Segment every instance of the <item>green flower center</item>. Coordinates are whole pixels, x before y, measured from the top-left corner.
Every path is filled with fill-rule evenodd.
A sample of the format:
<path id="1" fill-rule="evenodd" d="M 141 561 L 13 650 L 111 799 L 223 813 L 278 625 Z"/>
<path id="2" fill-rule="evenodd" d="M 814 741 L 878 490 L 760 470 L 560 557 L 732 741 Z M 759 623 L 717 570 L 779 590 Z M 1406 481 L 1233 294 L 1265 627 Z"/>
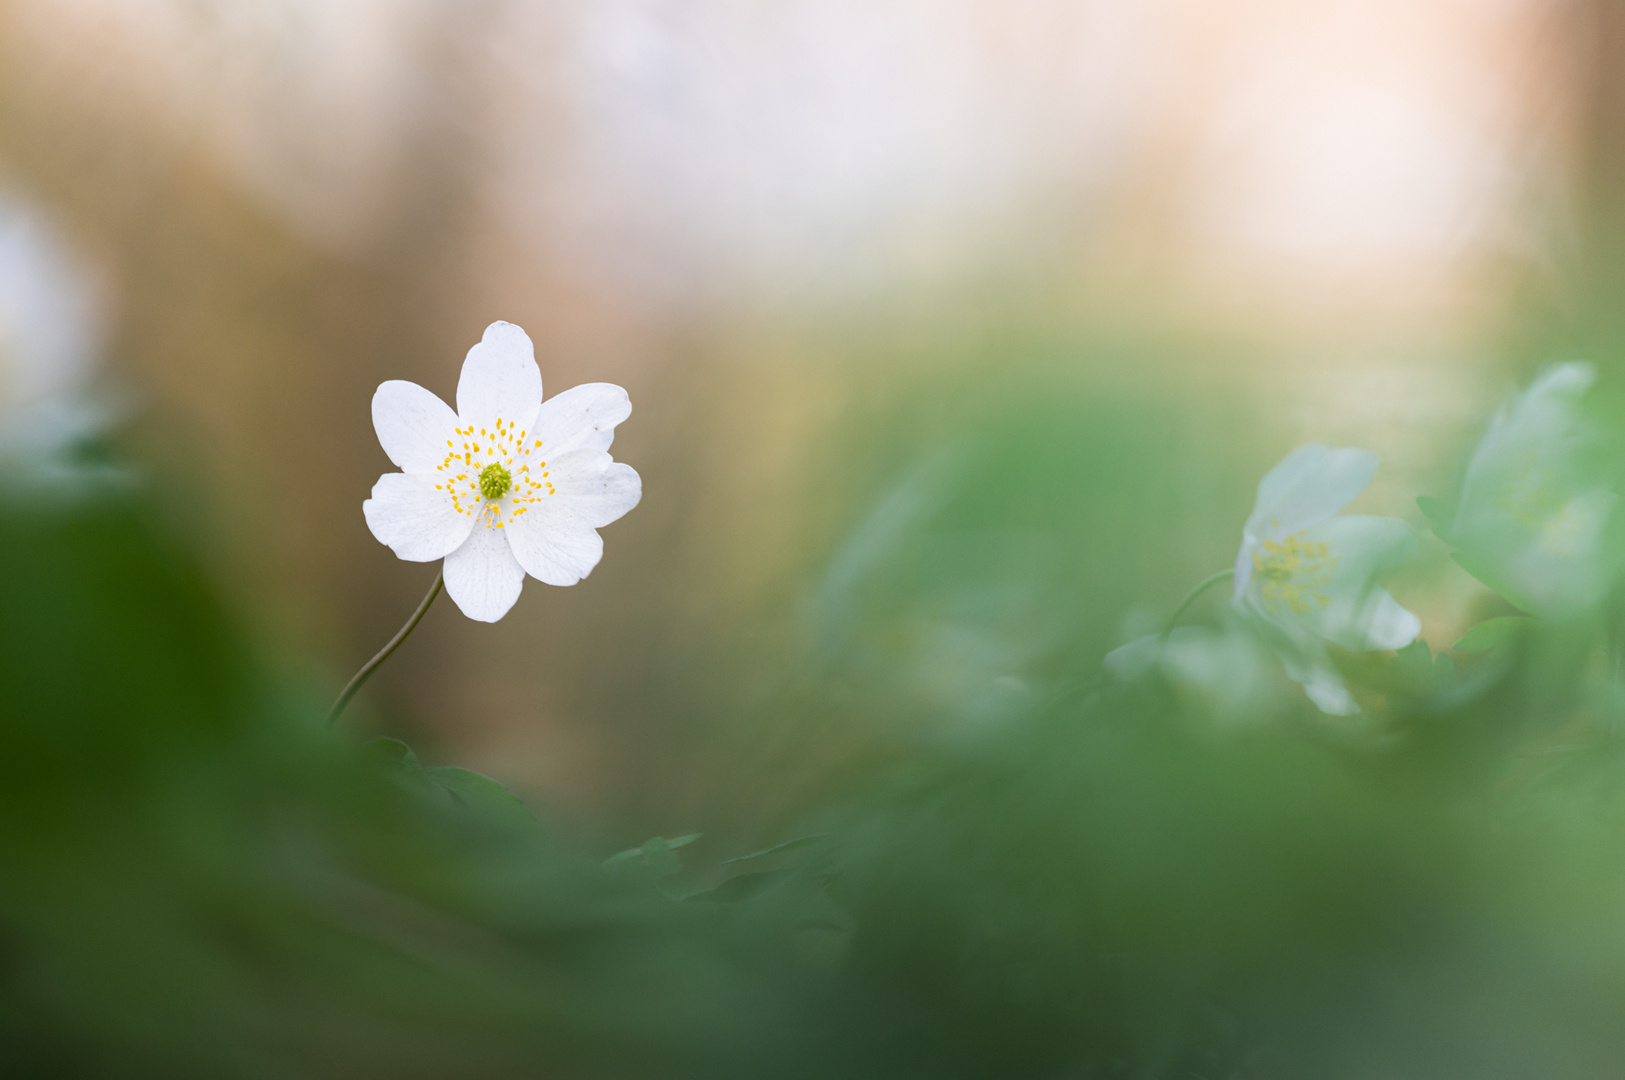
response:
<path id="1" fill-rule="evenodd" d="M 493 462 L 485 467 L 479 475 L 479 486 L 481 494 L 488 500 L 494 500 L 500 498 L 508 492 L 512 485 L 512 474 L 500 464 Z"/>

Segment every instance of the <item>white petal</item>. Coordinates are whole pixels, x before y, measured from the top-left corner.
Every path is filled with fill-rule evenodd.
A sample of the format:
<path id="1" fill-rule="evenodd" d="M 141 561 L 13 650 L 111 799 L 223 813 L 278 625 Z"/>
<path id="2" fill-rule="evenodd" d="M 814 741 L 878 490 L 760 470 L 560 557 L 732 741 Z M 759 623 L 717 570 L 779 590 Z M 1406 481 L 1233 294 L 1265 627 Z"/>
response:
<path id="1" fill-rule="evenodd" d="M 515 558 L 506 536 L 508 529 L 489 527 L 482 521 L 471 533 L 465 542 L 445 558 L 444 573 L 446 591 L 466 617 L 477 621 L 497 622 L 512 608 L 522 592 L 524 571 Z"/>
<path id="2" fill-rule="evenodd" d="M 1103 672 L 1117 682 L 1128 683 L 1136 681 L 1151 671 L 1157 664 L 1163 650 L 1163 637 L 1160 633 L 1144 636 L 1129 642 L 1107 653 L 1102 662 Z"/>
<path id="3" fill-rule="evenodd" d="M 1233 574 L 1233 600 L 1240 602 L 1250 585 L 1253 571 L 1253 555 L 1258 549 L 1258 540 L 1254 536 L 1244 533 L 1243 542 L 1238 552 Z"/>
<path id="4" fill-rule="evenodd" d="M 1305 678 L 1299 680 L 1310 700 L 1323 712 L 1330 715 L 1341 716 L 1358 714 L 1361 710 L 1339 674 L 1331 668 L 1314 668 L 1309 670 Z"/>
<path id="5" fill-rule="evenodd" d="M 457 512 L 448 493 L 437 489 L 428 478 L 401 473 L 390 473 L 382 475 L 372 490 L 372 497 L 363 503 L 363 511 L 370 530 L 377 539 L 388 546 L 401 558 L 408 561 L 430 561 L 444 557 L 464 542 L 473 524 L 472 517 Z"/>
<path id="6" fill-rule="evenodd" d="M 531 509 L 510 521 L 505 530 L 515 556 L 526 572 L 544 582 L 556 586 L 572 585 L 588 575 L 601 559 L 603 550 L 602 540 L 584 518 L 563 502 L 562 496 L 545 498 L 531 505 Z"/>
<path id="7" fill-rule="evenodd" d="M 392 380 L 380 384 L 372 400 L 373 421 L 382 447 L 392 462 L 407 473 L 433 473 L 448 451 L 447 442 L 457 424 L 456 414 L 438 397 L 422 387 L 408 381 Z"/>
<path id="8" fill-rule="evenodd" d="M 631 408 L 627 392 L 616 384 L 590 383 L 574 387 L 545 401 L 531 426 L 535 438 L 544 440 L 540 453 L 549 458 L 580 449 L 608 450 L 613 440 L 615 427 L 630 415 Z"/>
<path id="9" fill-rule="evenodd" d="M 1301 649 L 1294 652 L 1283 652 L 1279 654 L 1289 677 L 1300 684 L 1311 701 L 1325 714 L 1342 716 L 1358 714 L 1360 710 L 1342 677 L 1323 650 L 1319 649 Z"/>
<path id="10" fill-rule="evenodd" d="M 498 321 L 487 328 L 481 341 L 469 350 L 462 369 L 457 390 L 457 411 L 464 424 L 492 427 L 498 419 L 517 422 L 522 428 L 530 428 L 542 398 L 542 381 L 531 341 L 522 329 L 515 325 Z"/>
<path id="11" fill-rule="evenodd" d="M 1602 438 L 1580 402 L 1596 375 L 1588 364 L 1563 364 L 1549 370 L 1501 412 L 1478 447 L 1468 467 L 1460 502 L 1446 540 L 1461 549 L 1458 558 L 1480 579 L 1524 610 L 1546 617 L 1566 618 L 1596 604 L 1608 593 L 1618 569 L 1619 555 L 1606 540 L 1619 504 L 1602 466 Z"/>
<path id="12" fill-rule="evenodd" d="M 1596 376 L 1590 365 L 1570 363 L 1549 370 L 1498 414 L 1469 462 L 1459 505 L 1452 526 L 1451 541 L 1473 543 L 1480 531 L 1494 533 L 1537 520 L 1569 494 L 1586 487 L 1580 458 L 1592 439 L 1579 401 Z"/>
<path id="13" fill-rule="evenodd" d="M 1481 553 L 1501 558 L 1500 577 L 1508 598 L 1533 613 L 1550 618 L 1569 618 L 1607 597 L 1618 565 L 1618 554 L 1607 542 L 1607 534 L 1620 499 L 1612 492 L 1595 490 L 1576 495 L 1538 524 L 1538 529 L 1527 529 L 1521 535 L 1508 529 L 1500 544 L 1483 544 Z"/>
<path id="14" fill-rule="evenodd" d="M 556 498 L 578 514 L 590 526 L 596 528 L 611 524 L 637 505 L 641 497 L 641 480 L 636 471 L 626 464 L 614 462 L 607 453 L 595 450 L 579 450 L 557 459 L 549 459 L 548 470 L 558 495 L 548 497 L 549 502 Z"/>
<path id="15" fill-rule="evenodd" d="M 1310 444 L 1293 451 L 1260 481 L 1254 510 L 1245 527 L 1245 535 L 1256 537 L 1280 537 L 1319 523 L 1333 516 L 1365 490 L 1374 474 L 1380 459 L 1373 452 L 1357 449 L 1331 449 L 1319 444 Z"/>
<path id="16" fill-rule="evenodd" d="M 1239 722 L 1257 718 L 1266 713 L 1270 705 L 1270 669 L 1267 654 L 1250 635 L 1200 626 L 1185 626 L 1174 629 L 1168 636 L 1160 666 L 1166 678 L 1185 698 L 1198 703 L 1216 719 Z"/>
<path id="17" fill-rule="evenodd" d="M 1378 650 L 1400 649 L 1414 642 L 1420 633 L 1421 626 L 1419 618 L 1401 605 L 1386 589 L 1376 588 L 1371 594 L 1364 617 L 1364 648 Z"/>
<path id="18" fill-rule="evenodd" d="M 1543 402 L 1568 402 L 1567 408 L 1576 405 L 1596 380 L 1596 370 L 1592 364 L 1584 362 L 1569 362 L 1555 365 L 1542 372 L 1520 398 L 1517 408 L 1520 412 L 1544 407 Z"/>

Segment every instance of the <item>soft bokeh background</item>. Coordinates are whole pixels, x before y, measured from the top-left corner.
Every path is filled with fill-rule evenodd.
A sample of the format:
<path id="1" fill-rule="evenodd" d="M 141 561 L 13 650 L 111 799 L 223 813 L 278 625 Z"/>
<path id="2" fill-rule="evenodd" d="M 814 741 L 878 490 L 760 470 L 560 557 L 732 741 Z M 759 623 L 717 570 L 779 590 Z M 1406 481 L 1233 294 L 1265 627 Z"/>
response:
<path id="1" fill-rule="evenodd" d="M 1625 1075 L 1625 588 L 1625 533 L 1613 508 L 1625 474 L 1625 8 L 1599 0 L 1075 0 L 262 0 L 0 0 L 0 1075 L 184 1078 L 697 1077 L 1594 1080 Z M 635 403 L 613 451 L 643 475 L 644 503 L 605 531 L 604 563 L 569 590 L 532 583 L 500 624 L 473 624 L 443 600 L 329 732 L 327 702 L 417 604 L 435 568 L 400 562 L 368 534 L 360 504 L 387 463 L 368 416 L 378 382 L 405 377 L 449 397 L 464 353 L 496 318 L 529 330 L 549 389 L 613 380 Z M 1260 475 L 1305 441 L 1374 448 L 1384 464 L 1354 508 L 1416 523 L 1416 553 L 1384 582 L 1421 620 L 1426 646 L 1336 657 L 1366 712 L 1327 718 L 1208 593 L 1145 677 L 1101 677 L 1104 656 L 1160 627 L 1192 584 L 1232 562 Z M 1490 415 L 1547 363 L 1582 358 L 1599 369 L 1584 430 L 1576 407 L 1502 448 L 1505 476 L 1557 501 L 1491 539 L 1509 550 L 1584 502 L 1603 525 L 1576 610 L 1522 620 L 1450 559 L 1448 503 Z"/>
<path id="2" fill-rule="evenodd" d="M 433 569 L 399 562 L 368 535 L 359 505 L 386 462 L 369 426 L 368 398 L 380 380 L 407 377 L 449 397 L 463 353 L 497 317 L 529 330 L 550 391 L 597 379 L 626 385 L 636 408 L 614 451 L 644 475 L 644 504 L 606 532 L 606 561 L 575 589 L 531 586 L 500 625 L 472 624 L 444 603 L 364 693 L 348 724 L 409 739 L 426 760 L 475 766 L 612 843 L 699 829 L 752 841 L 855 769 L 976 730 L 1080 656 L 1088 663 L 1161 618 L 1194 579 L 1229 562 L 1257 475 L 1300 441 L 1370 446 L 1386 461 L 1362 508 L 1416 518 L 1414 494 L 1442 491 L 1506 387 L 1541 362 L 1584 354 L 1608 365 L 1619 205 L 1624 19 L 1602 0 L 1402 0 L 1294 3 L 640 0 L 70 1 L 0 4 L 0 181 L 6 197 L 57 233 L 95 298 L 77 318 L 100 344 L 97 384 L 122 417 L 119 438 L 271 667 L 313 699 L 325 698 L 401 623 Z M 1429 547 L 1407 593 L 1436 648 L 1455 640 L 1482 592 Z"/>

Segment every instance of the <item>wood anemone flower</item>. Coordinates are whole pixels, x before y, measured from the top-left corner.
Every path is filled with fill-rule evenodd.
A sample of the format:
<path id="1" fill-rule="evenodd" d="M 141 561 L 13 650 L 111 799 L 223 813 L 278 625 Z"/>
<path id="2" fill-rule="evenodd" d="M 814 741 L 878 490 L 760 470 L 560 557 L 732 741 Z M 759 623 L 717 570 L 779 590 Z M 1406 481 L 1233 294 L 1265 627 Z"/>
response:
<path id="1" fill-rule="evenodd" d="M 383 383 L 372 398 L 373 421 L 383 450 L 402 471 L 382 475 L 362 507 L 372 534 L 405 561 L 444 561 L 444 588 L 467 618 L 488 622 L 500 620 L 518 600 L 526 574 L 551 585 L 570 586 L 588 575 L 602 557 L 602 542 L 596 530 L 620 518 L 641 500 L 641 481 L 636 471 L 608 454 L 616 428 L 632 411 L 624 388 L 602 382 L 581 385 L 545 400 L 531 340 L 520 327 L 501 321 L 492 323 L 466 357 L 457 388 L 455 413 L 435 394 L 415 384 L 396 380 Z"/>

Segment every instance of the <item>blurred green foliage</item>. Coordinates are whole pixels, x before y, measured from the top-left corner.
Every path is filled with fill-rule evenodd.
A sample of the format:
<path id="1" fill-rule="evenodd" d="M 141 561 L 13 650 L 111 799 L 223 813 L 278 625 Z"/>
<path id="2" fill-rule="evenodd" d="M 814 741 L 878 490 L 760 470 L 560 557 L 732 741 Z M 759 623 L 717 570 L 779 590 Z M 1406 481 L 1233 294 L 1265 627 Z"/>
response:
<path id="1" fill-rule="evenodd" d="M 642 883 L 617 879 L 559 837 L 545 835 L 501 787 L 464 769 L 422 769 L 400 743 L 359 745 L 324 732 L 315 703 L 294 699 L 263 678 L 184 555 L 161 542 L 137 505 L 115 501 L 88 511 L 4 516 L 0 548 L 20 571 L 0 599 L 1 760 L 9 763 L 0 808 L 0 1053 L 6 1075 L 212 1076 L 531 1075 L 542 1061 L 549 1072 L 715 1074 L 783 1025 L 778 1002 L 745 973 L 705 912 L 674 906 Z"/>
<path id="2" fill-rule="evenodd" d="M 780 814 L 761 851 L 725 851 L 707 836 L 656 837 L 619 853 L 594 850 L 477 772 L 423 765 L 405 744 L 324 731 L 321 706 L 267 672 L 192 560 L 136 493 L 0 513 L 0 762 L 0 1072 L 20 1076 L 1281 1077 L 1601 1077 L 1625 1074 L 1625 802 L 1614 598 L 1566 620 L 1498 616 L 1448 648 L 1336 656 L 1367 712 L 1333 721 L 1289 691 L 1225 706 L 1162 669 L 1102 679 L 1103 654 L 1164 616 L 1203 572 L 1180 525 L 1208 533 L 1217 564 L 1232 556 L 1249 489 L 1185 414 L 1146 398 L 1017 381 L 967 407 L 961 387 L 849 453 L 866 497 L 805 593 L 805 640 L 778 700 L 782 708 L 853 727 L 893 725 L 892 752 Z M 1193 615 L 1214 638 L 1233 632 L 1210 604 Z"/>

